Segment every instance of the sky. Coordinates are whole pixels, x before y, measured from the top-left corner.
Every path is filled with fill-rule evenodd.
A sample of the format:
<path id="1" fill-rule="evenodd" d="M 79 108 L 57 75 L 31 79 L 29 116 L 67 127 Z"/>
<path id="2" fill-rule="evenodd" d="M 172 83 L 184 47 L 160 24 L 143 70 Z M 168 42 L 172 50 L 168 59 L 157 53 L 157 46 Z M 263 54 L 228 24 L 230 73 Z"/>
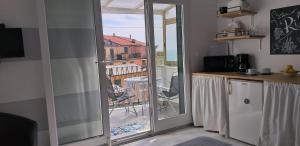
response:
<path id="1" fill-rule="evenodd" d="M 102 15 L 103 23 L 103 30 L 105 35 L 113 35 L 114 32 L 117 36 L 119 36 L 128 37 L 128 39 L 130 35 L 135 39 L 144 42 L 146 42 L 145 35 L 145 20 L 144 15 L 138 14 L 104 14 Z M 158 15 L 155 15 L 154 18 L 155 41 L 156 46 L 158 46 L 156 50 L 158 51 L 162 51 L 163 49 L 163 42 L 162 35 L 163 37 L 162 20 L 162 16 Z M 170 60 L 175 60 L 177 57 L 176 51 L 175 51 L 171 49 L 168 53 L 167 59 Z M 170 48 L 174 48 L 174 44 L 173 46 L 171 45 L 175 43 L 167 43 L 167 45 L 170 44 Z M 169 33 L 175 36 L 174 32 Z"/>

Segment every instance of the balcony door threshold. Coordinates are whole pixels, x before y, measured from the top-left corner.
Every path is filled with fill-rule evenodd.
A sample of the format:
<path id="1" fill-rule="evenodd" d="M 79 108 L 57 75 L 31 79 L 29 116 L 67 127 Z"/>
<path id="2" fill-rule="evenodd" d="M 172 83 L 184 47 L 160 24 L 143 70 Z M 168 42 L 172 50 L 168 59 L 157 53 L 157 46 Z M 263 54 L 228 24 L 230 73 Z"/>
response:
<path id="1" fill-rule="evenodd" d="M 151 129 L 150 131 L 143 132 L 136 134 L 128 136 L 127 136 L 120 138 L 111 140 L 111 144 L 113 145 L 117 145 L 129 143 L 134 141 L 150 137 L 152 133 Z"/>

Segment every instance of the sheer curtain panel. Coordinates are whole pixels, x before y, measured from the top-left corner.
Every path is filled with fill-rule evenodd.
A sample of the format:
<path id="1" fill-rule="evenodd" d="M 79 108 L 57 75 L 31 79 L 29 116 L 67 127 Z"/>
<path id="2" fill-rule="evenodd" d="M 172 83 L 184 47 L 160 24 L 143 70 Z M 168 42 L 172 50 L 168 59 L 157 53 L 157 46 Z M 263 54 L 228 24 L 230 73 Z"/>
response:
<path id="1" fill-rule="evenodd" d="M 192 111 L 194 126 L 203 126 L 205 130 L 212 131 L 218 131 L 222 135 L 227 135 L 228 131 L 228 115 L 226 95 L 225 84 L 225 79 L 221 77 L 194 76 L 192 84 Z"/>
<path id="2" fill-rule="evenodd" d="M 264 102 L 263 113 L 262 126 L 259 143 L 259 146 L 300 146 L 300 85 L 280 83 L 265 82 L 264 89 L 265 89 Z"/>

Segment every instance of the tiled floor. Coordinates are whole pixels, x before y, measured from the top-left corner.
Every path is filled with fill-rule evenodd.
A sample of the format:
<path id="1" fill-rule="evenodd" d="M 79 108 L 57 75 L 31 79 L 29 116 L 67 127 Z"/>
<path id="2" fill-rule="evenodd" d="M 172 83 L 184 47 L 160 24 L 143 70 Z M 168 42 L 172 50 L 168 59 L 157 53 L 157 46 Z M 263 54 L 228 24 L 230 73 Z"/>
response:
<path id="1" fill-rule="evenodd" d="M 150 118 L 149 113 L 148 106 L 144 106 L 144 113 L 142 113 L 142 105 L 138 105 L 140 106 L 135 106 L 136 110 L 138 115 L 136 116 L 133 111 L 132 107 L 130 107 L 130 112 L 126 112 L 125 108 L 117 108 L 111 113 L 110 118 L 110 124 L 111 130 L 114 128 L 120 127 L 124 127 L 124 126 L 136 123 L 137 124 L 142 125 L 142 128 L 138 130 L 134 130 L 130 132 L 125 132 L 121 134 L 115 135 L 112 134 L 112 139 L 116 139 L 132 135 L 142 132 L 149 131 L 150 129 Z"/>
<path id="2" fill-rule="evenodd" d="M 168 133 L 144 139 L 131 143 L 123 145 L 124 146 L 173 146 L 189 140 L 192 139 L 202 136 L 205 136 L 220 140 L 233 146 L 249 146 L 251 145 L 240 142 L 236 140 L 224 138 L 225 137 L 220 136 L 216 133 L 207 132 L 205 131 L 201 128 L 188 127 L 183 129 L 182 129 Z"/>
<path id="3" fill-rule="evenodd" d="M 135 108 L 138 115 L 136 116 L 133 111 L 133 109 L 134 108 L 130 107 L 130 112 L 126 112 L 125 108 L 117 108 L 111 113 L 110 118 L 110 124 L 111 130 L 118 127 L 123 127 L 127 125 L 134 124 L 142 125 L 142 128 L 128 132 L 123 132 L 125 133 L 114 135 L 113 133 L 111 136 L 113 140 L 116 139 L 125 137 L 129 136 L 150 130 L 150 123 L 149 108 L 149 104 L 145 104 L 147 105 L 141 106 L 143 105 L 135 105 Z M 171 108 L 166 108 L 168 109 L 163 109 L 160 111 L 159 112 L 159 118 L 162 119 L 171 117 L 178 114 L 178 113 L 171 110 Z M 143 111 L 142 108 L 142 106 L 143 107 Z"/>

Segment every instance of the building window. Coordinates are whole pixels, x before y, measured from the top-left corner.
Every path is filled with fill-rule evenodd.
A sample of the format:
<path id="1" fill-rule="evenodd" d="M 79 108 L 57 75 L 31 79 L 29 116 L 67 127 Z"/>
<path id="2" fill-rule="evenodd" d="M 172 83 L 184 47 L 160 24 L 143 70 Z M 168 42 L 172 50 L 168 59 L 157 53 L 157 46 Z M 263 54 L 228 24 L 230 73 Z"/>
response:
<path id="1" fill-rule="evenodd" d="M 112 47 L 110 50 L 110 59 L 113 60 L 114 60 L 114 49 Z"/>
<path id="2" fill-rule="evenodd" d="M 124 47 L 124 52 L 127 53 L 128 53 L 128 47 Z"/>
<path id="3" fill-rule="evenodd" d="M 119 78 L 118 80 L 114 80 L 114 84 L 120 86 L 121 86 L 121 80 Z"/>

